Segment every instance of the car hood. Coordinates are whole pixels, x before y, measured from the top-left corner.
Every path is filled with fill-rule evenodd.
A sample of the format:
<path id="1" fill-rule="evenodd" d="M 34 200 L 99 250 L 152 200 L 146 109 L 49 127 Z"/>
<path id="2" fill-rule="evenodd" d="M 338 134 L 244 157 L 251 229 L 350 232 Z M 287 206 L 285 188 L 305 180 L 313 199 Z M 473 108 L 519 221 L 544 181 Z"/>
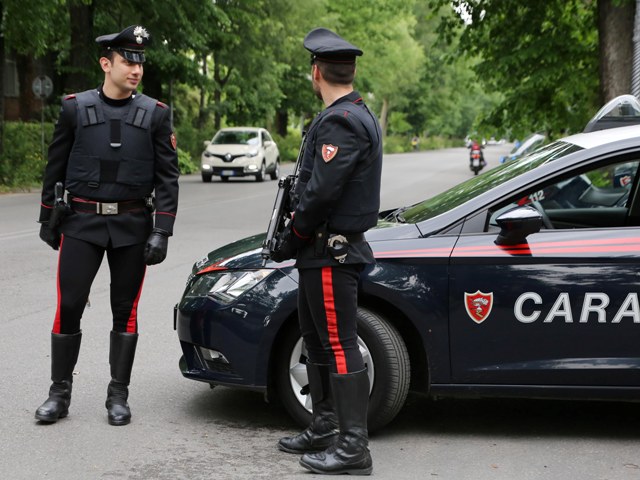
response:
<path id="1" fill-rule="evenodd" d="M 268 260 L 263 267 L 262 247 L 266 234 L 261 233 L 234 242 L 212 251 L 206 256 L 194 264 L 192 273 L 196 274 L 223 269 L 246 269 L 273 268 L 291 268 L 296 260 L 290 260 L 279 263 Z M 415 224 L 403 224 L 392 222 L 380 221 L 377 226 L 366 233 L 367 240 L 372 243 L 393 238 L 414 238 L 419 236 L 419 232 Z"/>

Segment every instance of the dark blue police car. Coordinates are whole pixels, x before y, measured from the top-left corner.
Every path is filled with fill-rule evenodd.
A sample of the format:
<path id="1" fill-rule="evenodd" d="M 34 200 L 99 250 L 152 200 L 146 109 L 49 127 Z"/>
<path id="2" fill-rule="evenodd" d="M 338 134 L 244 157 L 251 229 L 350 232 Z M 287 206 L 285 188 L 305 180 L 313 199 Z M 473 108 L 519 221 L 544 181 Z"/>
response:
<path id="1" fill-rule="evenodd" d="M 637 400 L 640 395 L 640 201 L 638 169 L 640 165 L 640 125 L 620 127 L 578 134 L 551 143 L 521 159 L 506 163 L 421 203 L 382 213 L 378 227 L 366 233 L 378 261 L 362 273 L 359 295 L 359 341 L 371 379 L 369 426 L 372 431 L 390 422 L 402 407 L 409 390 L 437 396 L 509 396 Z M 290 414 L 303 425 L 308 421 L 310 409 L 305 368 L 305 349 L 298 331 L 296 315 L 297 273 L 290 262 L 261 264 L 262 234 L 222 247 L 195 264 L 175 313 L 175 324 L 183 352 L 180 365 L 184 377 L 209 383 L 262 391 L 270 398 L 278 397 Z M 640 105 L 635 116 L 629 123 L 638 123 Z"/>

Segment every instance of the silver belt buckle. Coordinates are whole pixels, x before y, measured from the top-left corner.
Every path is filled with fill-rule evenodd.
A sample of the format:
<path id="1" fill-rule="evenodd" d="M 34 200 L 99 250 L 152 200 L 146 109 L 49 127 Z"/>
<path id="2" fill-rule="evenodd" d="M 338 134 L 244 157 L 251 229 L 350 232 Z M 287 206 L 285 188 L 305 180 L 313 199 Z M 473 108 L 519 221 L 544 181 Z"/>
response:
<path id="1" fill-rule="evenodd" d="M 118 214 L 118 203 L 110 203 L 98 202 L 96 205 L 97 210 L 97 214 L 106 215 L 113 215 Z"/>

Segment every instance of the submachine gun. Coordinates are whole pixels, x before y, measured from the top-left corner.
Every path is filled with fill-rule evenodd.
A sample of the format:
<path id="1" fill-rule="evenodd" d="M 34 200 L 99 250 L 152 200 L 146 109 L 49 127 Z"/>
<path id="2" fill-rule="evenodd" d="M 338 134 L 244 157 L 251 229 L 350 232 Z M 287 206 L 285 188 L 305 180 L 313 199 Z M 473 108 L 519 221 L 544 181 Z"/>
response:
<path id="1" fill-rule="evenodd" d="M 293 174 L 288 175 L 279 179 L 277 193 L 263 246 L 261 253 L 264 266 L 273 253 L 279 250 L 281 246 L 281 242 L 280 235 L 291 220 L 292 206 L 292 191 L 296 182 L 305 147 L 306 139 L 306 132 L 303 131 L 301 145 L 298 154 Z"/>

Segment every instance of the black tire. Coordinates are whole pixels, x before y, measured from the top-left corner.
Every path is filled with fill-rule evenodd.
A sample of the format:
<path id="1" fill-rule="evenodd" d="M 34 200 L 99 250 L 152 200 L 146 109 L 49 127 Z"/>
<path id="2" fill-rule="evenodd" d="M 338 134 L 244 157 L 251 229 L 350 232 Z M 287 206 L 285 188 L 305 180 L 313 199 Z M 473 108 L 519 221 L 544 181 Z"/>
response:
<path id="1" fill-rule="evenodd" d="M 369 353 L 369 361 L 365 358 L 370 374 L 373 378 L 368 411 L 368 429 L 372 432 L 383 427 L 393 420 L 405 403 L 410 383 L 410 360 L 404 341 L 393 325 L 376 313 L 363 308 L 358 308 L 358 326 L 359 338 Z M 294 391 L 292 370 L 301 374 L 306 359 L 303 351 L 298 358 L 292 359 L 292 355 L 301 340 L 298 327 L 294 325 L 285 334 L 277 355 L 274 374 L 278 396 L 283 405 L 292 418 L 303 427 L 308 426 L 311 416 L 310 398 L 304 396 L 305 406 L 302 399 Z M 292 366 L 297 360 L 301 364 Z M 302 382 L 296 386 L 304 386 Z M 306 379 L 306 369 L 304 375 Z"/>
<path id="2" fill-rule="evenodd" d="M 256 174 L 255 178 L 257 182 L 263 182 L 265 178 L 266 174 L 266 166 L 264 162 L 264 160 L 261 165 L 261 167 L 260 171 Z"/>
<path id="3" fill-rule="evenodd" d="M 275 164 L 274 169 L 270 174 L 270 178 L 273 180 L 277 180 L 279 178 L 280 172 L 280 164 L 279 159 L 277 159 Z"/>
<path id="4" fill-rule="evenodd" d="M 203 173 L 201 174 L 202 178 L 202 181 L 206 183 L 210 183 L 212 180 L 212 175 L 210 174 Z"/>

